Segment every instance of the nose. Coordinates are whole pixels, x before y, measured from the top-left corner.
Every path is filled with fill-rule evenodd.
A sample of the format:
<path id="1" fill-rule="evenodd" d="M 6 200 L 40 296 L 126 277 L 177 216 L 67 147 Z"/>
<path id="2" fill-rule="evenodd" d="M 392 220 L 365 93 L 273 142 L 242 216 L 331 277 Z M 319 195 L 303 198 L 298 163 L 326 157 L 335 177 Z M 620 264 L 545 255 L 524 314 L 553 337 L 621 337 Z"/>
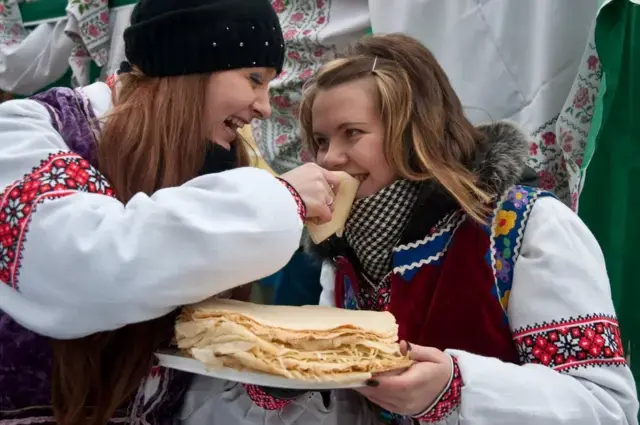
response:
<path id="1" fill-rule="evenodd" d="M 271 108 L 267 89 L 259 94 L 256 99 L 252 107 L 253 111 L 254 117 L 261 120 L 268 119 L 271 115 Z"/>
<path id="2" fill-rule="evenodd" d="M 319 158 L 320 165 L 327 169 L 332 170 L 341 170 L 348 161 L 347 152 L 343 145 L 337 141 L 329 141 L 329 146 L 324 155 Z"/>

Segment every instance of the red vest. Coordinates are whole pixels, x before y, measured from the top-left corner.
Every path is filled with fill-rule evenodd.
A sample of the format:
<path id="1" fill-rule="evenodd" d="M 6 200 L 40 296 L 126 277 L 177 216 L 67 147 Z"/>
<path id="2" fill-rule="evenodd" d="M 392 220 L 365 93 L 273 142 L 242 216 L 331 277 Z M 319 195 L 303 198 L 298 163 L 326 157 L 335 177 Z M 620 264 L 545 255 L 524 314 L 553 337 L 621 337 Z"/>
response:
<path id="1" fill-rule="evenodd" d="M 346 256 L 340 256 L 334 259 L 336 270 L 335 295 L 336 305 L 351 309 L 388 310 L 394 315 L 399 325 L 399 337 L 410 342 L 440 349 L 457 349 L 514 363 L 520 363 L 507 318 L 508 299 L 513 279 L 513 272 L 530 210 L 538 197 L 551 195 L 528 187 L 514 186 L 497 204 L 488 221 L 488 226 L 478 225 L 460 212 L 453 213 L 429 231 L 423 239 L 395 247 L 392 262 L 393 270 L 377 288 L 366 281 L 355 269 Z"/>

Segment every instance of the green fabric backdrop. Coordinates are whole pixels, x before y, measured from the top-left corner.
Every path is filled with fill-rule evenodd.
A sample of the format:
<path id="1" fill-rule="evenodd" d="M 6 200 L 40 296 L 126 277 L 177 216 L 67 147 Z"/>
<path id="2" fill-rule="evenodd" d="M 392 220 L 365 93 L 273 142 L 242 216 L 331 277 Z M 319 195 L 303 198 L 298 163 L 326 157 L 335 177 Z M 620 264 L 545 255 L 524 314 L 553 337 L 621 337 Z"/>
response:
<path id="1" fill-rule="evenodd" d="M 640 191 L 635 183 L 640 181 L 640 6 L 628 0 L 612 0 L 602 8 L 597 18 L 595 33 L 596 47 L 604 74 L 588 145 L 593 155 L 587 169 L 584 188 L 580 200 L 579 214 L 596 236 L 604 252 L 611 281 L 612 293 L 620 322 L 627 356 L 636 357 L 640 341 L 640 279 L 636 274 L 635 263 L 640 255 Z M 637 383 L 640 379 L 640 367 L 632 365 Z"/>

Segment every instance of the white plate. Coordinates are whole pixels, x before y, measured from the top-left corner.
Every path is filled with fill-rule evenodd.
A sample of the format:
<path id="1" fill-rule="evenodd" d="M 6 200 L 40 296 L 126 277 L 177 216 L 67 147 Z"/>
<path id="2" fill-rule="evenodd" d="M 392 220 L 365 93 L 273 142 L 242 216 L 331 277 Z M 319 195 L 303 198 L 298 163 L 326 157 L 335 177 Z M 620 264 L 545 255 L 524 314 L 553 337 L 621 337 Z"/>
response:
<path id="1" fill-rule="evenodd" d="M 306 381 L 293 379 L 257 372 L 241 371 L 225 367 L 212 369 L 208 368 L 200 361 L 174 353 L 165 353 L 156 353 L 160 366 L 192 373 L 231 381 L 268 387 L 290 389 L 311 390 L 315 391 L 350 388 L 360 388 L 365 386 L 364 382 L 346 383 L 318 382 Z"/>

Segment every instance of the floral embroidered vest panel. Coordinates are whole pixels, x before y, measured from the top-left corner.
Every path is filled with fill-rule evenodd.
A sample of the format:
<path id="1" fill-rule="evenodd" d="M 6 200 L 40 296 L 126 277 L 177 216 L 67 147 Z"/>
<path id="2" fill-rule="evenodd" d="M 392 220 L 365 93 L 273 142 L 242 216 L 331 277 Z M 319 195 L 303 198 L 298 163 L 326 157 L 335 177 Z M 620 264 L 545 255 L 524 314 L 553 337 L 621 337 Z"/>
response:
<path id="1" fill-rule="evenodd" d="M 421 240 L 395 247 L 393 257 L 393 269 L 379 285 L 373 285 L 360 275 L 346 257 L 336 257 L 336 305 L 352 309 L 387 310 L 394 314 L 399 324 L 399 337 L 413 343 L 443 349 L 458 349 L 485 356 L 495 357 L 507 362 L 520 363 L 507 318 L 508 299 L 513 281 L 514 264 L 517 260 L 530 211 L 537 198 L 554 195 L 524 186 L 514 186 L 497 203 L 485 226 L 478 225 L 460 211 L 454 212 L 443 219 Z"/>

